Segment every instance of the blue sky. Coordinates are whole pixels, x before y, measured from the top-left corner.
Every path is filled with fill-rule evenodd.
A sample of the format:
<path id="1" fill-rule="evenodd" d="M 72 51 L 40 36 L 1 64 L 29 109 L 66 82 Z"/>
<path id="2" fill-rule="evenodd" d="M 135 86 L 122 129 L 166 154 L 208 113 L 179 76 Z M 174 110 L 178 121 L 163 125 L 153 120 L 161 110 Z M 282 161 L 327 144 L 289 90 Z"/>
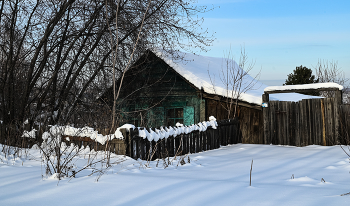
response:
<path id="1" fill-rule="evenodd" d="M 350 0 L 255 0 L 198 0 L 198 5 L 207 5 L 215 8 L 213 11 L 203 14 L 204 20 L 203 27 L 208 28 L 209 32 L 215 32 L 216 39 L 208 52 L 202 52 L 199 54 L 207 56 L 221 57 L 231 48 L 235 58 L 239 60 L 239 54 L 241 46 L 245 47 L 246 52 L 251 60 L 255 60 L 255 65 L 253 73 L 261 69 L 261 80 L 271 80 L 286 79 L 288 74 L 292 73 L 296 66 L 302 65 L 313 69 L 316 65 L 319 59 L 338 62 L 338 68 L 340 68 L 346 73 L 346 77 L 350 79 Z"/>

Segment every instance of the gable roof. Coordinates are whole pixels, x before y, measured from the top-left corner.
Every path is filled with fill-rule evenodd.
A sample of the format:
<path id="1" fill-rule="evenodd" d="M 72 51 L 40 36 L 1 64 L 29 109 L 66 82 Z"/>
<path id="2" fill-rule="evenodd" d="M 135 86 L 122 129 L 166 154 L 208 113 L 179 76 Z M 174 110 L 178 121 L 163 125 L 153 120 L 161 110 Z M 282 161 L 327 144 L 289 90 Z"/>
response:
<path id="1" fill-rule="evenodd" d="M 171 67 L 179 74 L 198 89 L 203 89 L 205 93 L 223 96 L 224 97 L 235 98 L 237 93 L 231 89 L 226 87 L 224 83 L 221 81 L 222 75 L 222 70 L 225 69 L 226 62 L 231 60 L 224 58 L 209 57 L 187 53 L 179 52 L 179 56 L 184 57 L 178 60 L 175 60 L 164 52 L 160 50 L 152 52 L 156 55 Z M 254 81 L 255 83 L 250 90 L 240 94 L 239 100 L 253 104 L 260 105 L 262 104 L 262 95 L 267 85 L 264 84 L 247 74 L 244 77 L 242 81 L 242 88 L 249 85 Z M 290 94 L 285 94 L 276 94 L 270 95 L 270 100 L 291 101 L 297 101 L 304 99 L 313 98 L 310 96 L 296 93 Z M 241 69 L 236 62 L 232 62 L 232 65 L 237 69 Z"/>

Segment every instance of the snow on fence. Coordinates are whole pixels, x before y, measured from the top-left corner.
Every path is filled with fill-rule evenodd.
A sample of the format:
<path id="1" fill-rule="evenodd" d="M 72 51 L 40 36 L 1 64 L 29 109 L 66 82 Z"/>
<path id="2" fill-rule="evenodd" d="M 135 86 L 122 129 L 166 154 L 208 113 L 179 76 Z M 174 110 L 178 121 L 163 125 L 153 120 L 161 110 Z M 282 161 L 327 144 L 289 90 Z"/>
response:
<path id="1" fill-rule="evenodd" d="M 237 119 L 232 119 L 216 121 L 215 118 L 211 118 L 210 121 L 198 123 L 197 125 L 185 126 L 179 124 L 175 127 L 166 127 L 157 129 L 147 128 L 124 127 L 117 130 L 122 134 L 121 138 L 114 138 L 110 140 L 103 138 L 103 142 L 97 140 L 90 137 L 91 135 L 78 136 L 63 135 L 62 141 L 68 144 L 72 143 L 81 147 L 88 147 L 97 151 L 103 151 L 107 150 L 117 154 L 130 156 L 135 159 L 152 160 L 159 158 L 171 157 L 177 155 L 181 155 L 189 153 L 197 153 L 203 151 L 219 148 L 222 145 L 241 143 L 241 134 L 239 130 L 239 123 Z"/>
<path id="2" fill-rule="evenodd" d="M 88 147 L 92 150 L 99 151 L 109 151 L 121 155 L 127 155 L 135 159 L 151 160 L 179 155 L 204 151 L 218 148 L 222 145 L 241 143 L 242 139 L 238 119 L 232 119 L 216 121 L 215 117 L 210 117 L 208 121 L 201 122 L 197 124 L 189 126 L 185 126 L 178 124 L 174 127 L 162 127 L 158 129 L 146 128 L 136 128 L 132 125 L 127 124 L 117 129 L 114 134 L 104 135 L 90 127 L 76 128 L 69 126 L 51 126 L 48 130 L 40 135 L 38 131 L 34 129 L 30 131 L 24 131 L 22 135 L 17 135 L 18 138 L 8 138 L 11 139 L 17 139 L 17 144 L 10 144 L 9 140 L 2 141 L 3 144 L 25 148 L 31 147 L 35 144 L 45 142 L 49 142 L 54 138 L 69 145 L 72 143 L 80 148 L 84 148 Z"/>
<path id="3" fill-rule="evenodd" d="M 151 160 L 175 156 L 215 149 L 220 147 L 220 145 L 236 144 L 241 142 L 241 135 L 239 129 L 239 123 L 237 119 L 229 119 L 225 120 L 217 121 L 215 126 L 214 124 L 205 125 L 205 122 L 199 123 L 207 128 L 201 128 L 201 126 L 192 125 L 192 129 L 186 131 L 186 127 L 181 126 L 174 128 L 171 127 L 166 129 L 155 129 L 159 135 L 158 138 L 153 136 L 155 132 L 150 128 L 147 129 L 143 128 L 137 128 L 128 130 L 126 129 L 120 129 L 125 138 L 126 150 L 126 154 L 134 159 Z M 172 128 L 180 133 L 172 133 Z M 162 130 L 165 132 L 162 137 L 160 136 Z"/>

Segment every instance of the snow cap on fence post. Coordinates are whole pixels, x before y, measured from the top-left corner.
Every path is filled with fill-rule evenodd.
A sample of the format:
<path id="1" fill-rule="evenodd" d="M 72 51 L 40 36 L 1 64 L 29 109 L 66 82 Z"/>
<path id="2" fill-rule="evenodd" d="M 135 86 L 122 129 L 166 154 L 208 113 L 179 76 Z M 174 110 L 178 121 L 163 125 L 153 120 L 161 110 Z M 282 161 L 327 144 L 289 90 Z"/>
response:
<path id="1" fill-rule="evenodd" d="M 217 129 L 217 125 L 218 127 L 216 120 L 217 119 L 213 116 L 211 116 L 209 117 L 210 125 L 211 125 L 213 129 Z"/>

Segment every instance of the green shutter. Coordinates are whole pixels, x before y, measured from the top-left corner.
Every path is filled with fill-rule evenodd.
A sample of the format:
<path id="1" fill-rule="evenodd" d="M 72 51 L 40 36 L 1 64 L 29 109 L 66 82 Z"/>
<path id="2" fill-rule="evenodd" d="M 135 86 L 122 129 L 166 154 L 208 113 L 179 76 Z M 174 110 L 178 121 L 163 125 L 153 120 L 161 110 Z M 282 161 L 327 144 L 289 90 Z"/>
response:
<path id="1" fill-rule="evenodd" d="M 184 109 L 184 125 L 190 125 L 194 124 L 194 107 L 190 106 L 185 106 Z"/>

